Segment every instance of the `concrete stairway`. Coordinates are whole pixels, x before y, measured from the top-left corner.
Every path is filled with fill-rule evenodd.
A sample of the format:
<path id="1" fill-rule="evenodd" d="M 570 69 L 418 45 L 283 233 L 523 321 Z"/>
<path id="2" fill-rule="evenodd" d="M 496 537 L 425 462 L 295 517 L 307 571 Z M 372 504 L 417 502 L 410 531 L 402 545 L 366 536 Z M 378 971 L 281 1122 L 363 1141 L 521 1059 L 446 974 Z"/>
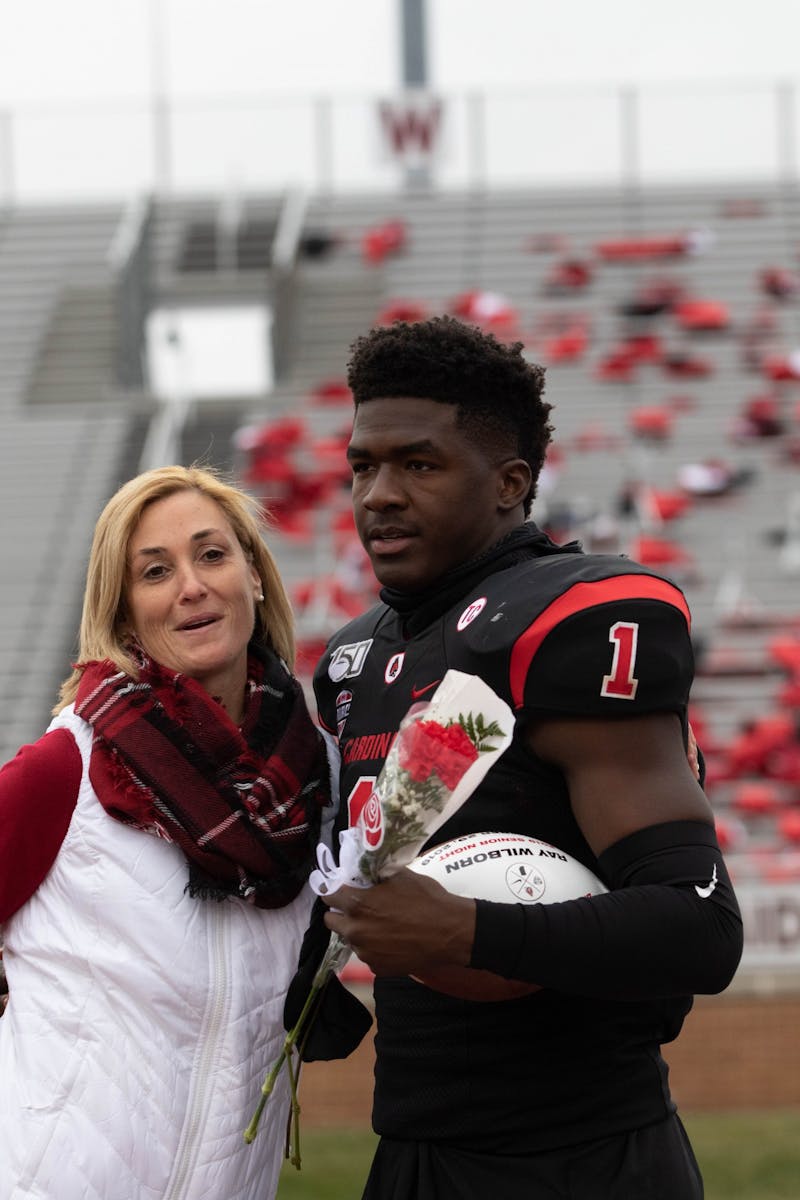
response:
<path id="1" fill-rule="evenodd" d="M 82 413 L 42 408 L 27 420 L 0 418 L 0 486 L 6 518 L 0 525 L 0 561 L 4 563 L 0 586 L 0 762 L 11 756 L 22 742 L 34 739 L 45 727 L 59 684 L 69 673 L 74 656 L 88 549 L 98 512 L 118 481 L 120 449 L 127 423 L 123 416 L 108 414 L 99 419 L 95 412 L 85 407 Z"/>
<path id="2" fill-rule="evenodd" d="M 128 412 L 115 393 L 109 364 L 113 335 L 108 274 L 104 259 L 120 214 L 120 206 L 10 209 L 0 229 L 0 503 L 5 516 L 0 530 L 0 762 L 11 756 L 22 742 L 34 739 L 43 729 L 74 652 L 87 552 L 98 511 L 118 482 L 129 426 Z"/>

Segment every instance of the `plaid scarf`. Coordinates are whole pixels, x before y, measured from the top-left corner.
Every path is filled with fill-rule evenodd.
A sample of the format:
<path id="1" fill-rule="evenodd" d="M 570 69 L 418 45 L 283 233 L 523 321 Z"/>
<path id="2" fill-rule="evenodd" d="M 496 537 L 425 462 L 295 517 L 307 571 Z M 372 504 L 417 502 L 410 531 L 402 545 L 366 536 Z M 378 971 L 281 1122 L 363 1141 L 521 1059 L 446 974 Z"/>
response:
<path id="1" fill-rule="evenodd" d="M 197 681 L 150 661 L 137 646 L 134 652 L 141 676 L 137 682 L 107 661 L 85 664 L 74 709 L 95 731 L 89 775 L 98 798 L 111 817 L 178 844 L 189 862 L 188 890 L 192 896 L 221 899 L 232 894 L 265 909 L 284 906 L 298 894 L 311 870 L 323 806 L 330 802 L 328 762 L 322 737 L 310 718 L 299 683 L 273 652 L 250 644 L 245 717 L 240 729 Z"/>

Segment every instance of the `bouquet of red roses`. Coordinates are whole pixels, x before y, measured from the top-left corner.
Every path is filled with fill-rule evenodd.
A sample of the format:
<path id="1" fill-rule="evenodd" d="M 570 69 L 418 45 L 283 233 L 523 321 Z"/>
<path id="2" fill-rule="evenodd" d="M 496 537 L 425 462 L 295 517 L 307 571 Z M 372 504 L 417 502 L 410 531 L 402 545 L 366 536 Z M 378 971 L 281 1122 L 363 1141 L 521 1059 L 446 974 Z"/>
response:
<path id="1" fill-rule="evenodd" d="M 428 703 L 413 706 L 402 722 L 370 796 L 353 826 L 340 833 L 339 862 L 323 842 L 317 848 L 318 869 L 311 873 L 310 884 L 319 896 L 330 894 L 343 885 L 366 887 L 390 876 L 414 859 L 425 842 L 465 801 L 512 739 L 513 716 L 509 707 L 480 678 L 451 670 L 446 675 Z M 293 1113 L 292 1161 L 299 1167 L 296 1082 L 293 1054 L 301 1046 L 313 1015 L 315 1002 L 331 973 L 340 971 L 352 952 L 339 936 L 333 933 L 298 1021 L 286 1037 L 282 1053 L 265 1080 L 256 1112 L 244 1136 L 249 1143 L 255 1137 L 261 1112 L 285 1062 L 290 1073 Z"/>

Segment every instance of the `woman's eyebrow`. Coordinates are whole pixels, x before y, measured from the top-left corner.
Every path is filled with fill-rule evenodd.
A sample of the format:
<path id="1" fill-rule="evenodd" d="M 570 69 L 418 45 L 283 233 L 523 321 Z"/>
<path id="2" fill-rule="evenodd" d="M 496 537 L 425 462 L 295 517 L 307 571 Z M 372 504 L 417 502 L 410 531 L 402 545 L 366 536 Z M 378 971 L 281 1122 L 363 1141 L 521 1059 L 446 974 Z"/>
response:
<path id="1" fill-rule="evenodd" d="M 189 538 L 193 542 L 200 541 L 210 536 L 215 536 L 222 537 L 226 536 L 223 530 L 212 528 L 197 531 Z M 167 553 L 167 548 L 155 546 L 157 547 L 144 547 L 137 550 L 135 555 L 157 555 Z"/>

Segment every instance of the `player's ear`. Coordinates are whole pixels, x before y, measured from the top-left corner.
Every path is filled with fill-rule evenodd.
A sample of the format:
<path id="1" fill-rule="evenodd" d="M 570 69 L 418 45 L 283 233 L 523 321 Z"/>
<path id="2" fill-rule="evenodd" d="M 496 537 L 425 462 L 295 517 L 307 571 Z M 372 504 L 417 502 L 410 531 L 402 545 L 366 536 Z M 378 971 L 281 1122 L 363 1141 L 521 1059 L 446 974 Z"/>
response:
<path id="1" fill-rule="evenodd" d="M 530 465 L 524 460 L 520 458 L 515 458 L 504 461 L 498 468 L 498 506 L 501 511 L 509 511 L 521 504 L 523 504 L 530 490 L 532 475 Z"/>

